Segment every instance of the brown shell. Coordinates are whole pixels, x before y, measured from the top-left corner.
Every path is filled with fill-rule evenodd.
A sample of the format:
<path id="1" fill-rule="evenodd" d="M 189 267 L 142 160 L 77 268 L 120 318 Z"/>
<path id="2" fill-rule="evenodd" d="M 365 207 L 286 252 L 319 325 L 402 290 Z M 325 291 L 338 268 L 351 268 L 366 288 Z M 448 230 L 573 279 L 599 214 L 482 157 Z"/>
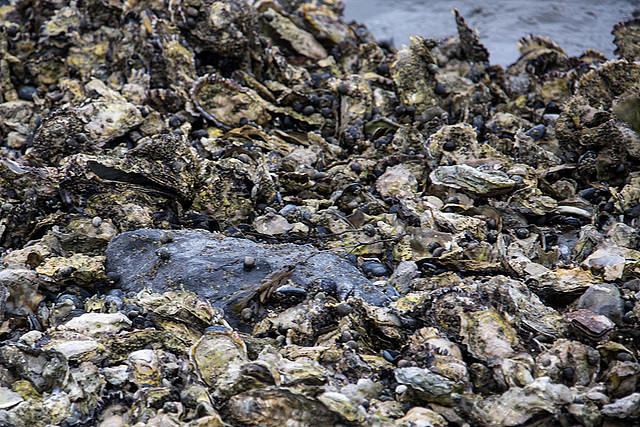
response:
<path id="1" fill-rule="evenodd" d="M 614 53 L 623 59 L 634 61 L 640 59 L 640 19 L 636 18 L 631 20 L 619 23 L 615 25 L 612 34 L 615 36 L 614 43 L 617 47 Z"/>
<path id="2" fill-rule="evenodd" d="M 191 91 L 191 97 L 196 107 L 203 115 L 207 119 L 224 128 L 232 128 L 239 127 L 242 119 L 254 122 L 260 125 L 264 125 L 271 119 L 267 110 L 266 103 L 255 91 L 241 86 L 235 82 L 217 75 L 207 75 L 198 79 Z"/>

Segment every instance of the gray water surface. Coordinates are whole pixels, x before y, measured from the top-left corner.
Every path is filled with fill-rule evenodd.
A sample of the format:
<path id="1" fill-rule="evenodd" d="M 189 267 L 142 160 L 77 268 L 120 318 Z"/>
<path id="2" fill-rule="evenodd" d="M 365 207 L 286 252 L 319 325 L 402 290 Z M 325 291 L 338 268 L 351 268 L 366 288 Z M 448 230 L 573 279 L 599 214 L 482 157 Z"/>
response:
<path id="1" fill-rule="evenodd" d="M 448 1 L 442 0 L 344 0 L 346 4 L 345 17 L 347 21 L 353 20 L 366 25 L 378 40 L 392 40 L 396 48 L 409 43 L 410 34 L 439 38 L 457 34 L 454 16 L 451 12 L 454 7 L 458 9 L 469 26 L 478 30 L 481 40 L 490 53 L 490 63 L 506 66 L 518 60 L 517 42 L 521 37 L 531 34 L 547 36 L 560 45 L 569 55 L 577 56 L 589 49 L 598 50 L 610 59 L 615 58 L 612 31 L 614 25 L 640 14 L 640 0 L 496 0 L 481 2 L 474 0 Z"/>

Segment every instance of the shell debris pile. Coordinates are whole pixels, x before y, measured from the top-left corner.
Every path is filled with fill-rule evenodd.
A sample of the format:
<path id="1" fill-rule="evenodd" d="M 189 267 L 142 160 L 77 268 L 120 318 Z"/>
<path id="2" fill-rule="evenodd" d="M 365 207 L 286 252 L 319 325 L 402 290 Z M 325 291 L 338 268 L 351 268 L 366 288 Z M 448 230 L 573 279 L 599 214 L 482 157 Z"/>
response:
<path id="1" fill-rule="evenodd" d="M 16 0 L 0 4 L 0 425 L 121 426 L 358 426 L 619 426 L 640 424 L 640 43 L 638 19 L 615 25 L 616 59 L 591 50 L 574 58 L 547 37 L 528 35 L 519 42 L 520 59 L 506 68 L 492 64 L 479 36 L 454 9 L 451 38 L 414 37 L 400 49 L 375 40 L 365 26 L 342 21 L 343 2 L 336 0 L 132 0 L 122 1 Z"/>

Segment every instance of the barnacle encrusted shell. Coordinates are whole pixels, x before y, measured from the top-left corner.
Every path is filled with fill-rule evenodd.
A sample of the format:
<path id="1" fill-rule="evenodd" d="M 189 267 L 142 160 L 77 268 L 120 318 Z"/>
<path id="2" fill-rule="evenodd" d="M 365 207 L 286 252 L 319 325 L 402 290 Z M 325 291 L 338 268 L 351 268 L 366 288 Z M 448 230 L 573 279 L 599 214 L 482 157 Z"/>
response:
<path id="1" fill-rule="evenodd" d="M 261 125 L 265 125 L 271 117 L 266 106 L 266 102 L 252 89 L 246 88 L 229 79 L 215 75 L 209 75 L 199 78 L 191 92 L 192 99 L 197 109 L 208 119 L 215 123 L 238 128 L 242 119 L 254 122 Z"/>
<path id="2" fill-rule="evenodd" d="M 617 47 L 614 53 L 623 59 L 630 61 L 637 61 L 640 57 L 640 19 L 636 18 L 631 20 L 619 23 L 615 25 L 612 34 L 615 36 L 614 43 Z"/>

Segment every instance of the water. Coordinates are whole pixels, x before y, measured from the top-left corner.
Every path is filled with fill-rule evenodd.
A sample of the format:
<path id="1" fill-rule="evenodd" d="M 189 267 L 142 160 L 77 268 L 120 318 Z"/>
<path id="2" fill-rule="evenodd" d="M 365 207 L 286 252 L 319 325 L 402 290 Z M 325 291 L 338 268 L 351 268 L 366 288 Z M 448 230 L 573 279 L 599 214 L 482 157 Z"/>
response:
<path id="1" fill-rule="evenodd" d="M 521 37 L 531 34 L 547 36 L 560 45 L 569 55 L 578 56 L 588 49 L 598 50 L 611 59 L 615 58 L 612 31 L 614 24 L 640 15 L 640 0 L 496 0 L 481 2 L 474 0 L 449 1 L 443 0 L 344 0 L 346 4 L 345 17 L 347 21 L 353 20 L 365 24 L 378 40 L 392 40 L 396 48 L 409 43 L 410 34 L 439 38 L 457 34 L 454 16 L 451 11 L 454 6 L 459 10 L 469 26 L 478 30 L 481 40 L 490 53 L 490 63 L 506 66 L 518 60 L 517 42 Z"/>

